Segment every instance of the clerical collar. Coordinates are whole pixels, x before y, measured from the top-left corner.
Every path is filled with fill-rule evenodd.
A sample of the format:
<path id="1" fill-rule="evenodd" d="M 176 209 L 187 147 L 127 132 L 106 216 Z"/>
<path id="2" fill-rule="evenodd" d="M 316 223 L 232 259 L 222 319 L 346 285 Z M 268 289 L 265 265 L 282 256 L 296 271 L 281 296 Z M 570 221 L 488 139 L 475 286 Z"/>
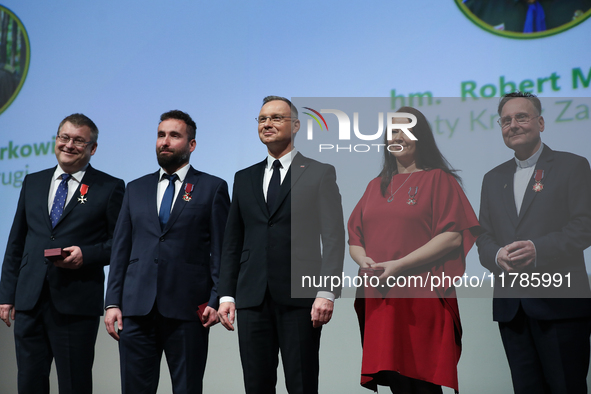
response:
<path id="1" fill-rule="evenodd" d="M 537 152 L 533 154 L 530 158 L 527 159 L 522 161 L 522 160 L 517 159 L 517 157 L 514 158 L 518 167 L 521 168 L 528 168 L 536 165 L 537 162 L 542 152 L 543 148 L 543 144 L 541 144 L 540 147 Z"/>

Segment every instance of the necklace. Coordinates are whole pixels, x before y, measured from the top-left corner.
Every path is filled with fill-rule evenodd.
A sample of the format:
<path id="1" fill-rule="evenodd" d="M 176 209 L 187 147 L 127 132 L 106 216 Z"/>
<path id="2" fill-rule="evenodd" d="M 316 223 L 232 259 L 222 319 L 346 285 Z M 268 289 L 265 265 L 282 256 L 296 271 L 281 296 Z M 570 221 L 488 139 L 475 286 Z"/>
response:
<path id="1" fill-rule="evenodd" d="M 391 185 L 391 194 L 389 198 L 387 200 L 388 203 L 392 202 L 394 198 L 394 196 L 401 188 L 410 178 L 412 176 L 413 172 L 411 172 L 409 176 L 406 179 L 400 186 L 396 191 L 392 192 L 393 187 L 393 179 L 394 175 L 392 176 Z"/>

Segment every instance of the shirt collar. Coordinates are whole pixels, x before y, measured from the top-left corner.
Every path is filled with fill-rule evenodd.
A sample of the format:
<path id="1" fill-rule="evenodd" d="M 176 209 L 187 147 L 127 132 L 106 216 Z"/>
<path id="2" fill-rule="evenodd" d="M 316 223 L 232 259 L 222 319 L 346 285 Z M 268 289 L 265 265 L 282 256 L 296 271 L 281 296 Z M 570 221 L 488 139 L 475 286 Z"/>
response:
<path id="1" fill-rule="evenodd" d="M 540 147 L 536 153 L 535 153 L 529 158 L 523 161 L 516 158 L 517 157 L 514 158 L 518 167 L 523 169 L 524 168 L 528 168 L 536 165 L 537 162 L 542 152 L 543 148 L 543 144 L 541 144 Z"/>
<path id="2" fill-rule="evenodd" d="M 89 164 L 87 164 L 80 170 L 72 174 L 70 174 L 72 179 L 80 183 L 87 169 Z M 61 174 L 68 173 L 62 169 L 58 162 L 58 165 L 55 170 L 52 179 L 54 180 L 61 178 Z"/>
<path id="3" fill-rule="evenodd" d="M 281 163 L 283 169 L 287 170 L 290 166 L 293 158 L 297 153 L 297 150 L 294 148 L 290 153 L 286 154 L 280 158 L 278 159 Z M 268 170 L 273 168 L 273 163 L 276 159 L 269 154 L 267 158 L 266 169 L 269 169 Z"/>
<path id="4" fill-rule="evenodd" d="M 178 175 L 177 176 L 181 183 L 183 183 L 188 173 L 190 166 L 188 163 L 174 173 Z M 160 168 L 159 175 L 159 181 L 163 180 L 163 175 L 167 172 L 163 170 L 165 169 Z"/>

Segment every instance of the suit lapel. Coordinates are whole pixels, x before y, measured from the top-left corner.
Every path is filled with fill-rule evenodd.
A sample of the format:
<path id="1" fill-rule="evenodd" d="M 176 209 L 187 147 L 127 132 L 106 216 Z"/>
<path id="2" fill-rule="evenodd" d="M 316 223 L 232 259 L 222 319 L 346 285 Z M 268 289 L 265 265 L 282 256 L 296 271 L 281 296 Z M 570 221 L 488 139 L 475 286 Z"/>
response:
<path id="1" fill-rule="evenodd" d="M 154 224 L 158 228 L 160 228 L 159 214 L 158 209 L 158 186 L 160 175 L 160 170 L 157 170 L 149 179 L 149 186 L 145 189 L 148 208 L 149 206 L 148 212 L 153 212 L 150 215 Z"/>
<path id="2" fill-rule="evenodd" d="M 533 187 L 535 183 L 535 174 L 537 170 L 544 170 L 544 177 L 542 181 L 542 184 L 549 174 L 552 168 L 551 163 L 553 159 L 553 153 L 551 149 L 544 145 L 543 151 L 538 160 L 535 167 L 534 174 L 529 181 L 524 197 L 521 207 L 519 217 L 519 221 L 521 221 L 525 215 L 528 209 L 532 203 L 535 199 L 538 193 L 533 190 Z"/>
<path id="3" fill-rule="evenodd" d="M 252 172 L 251 183 L 253 195 L 259 206 L 266 216 L 269 215 L 265 199 L 263 192 L 263 185 L 264 173 L 266 166 L 267 158 L 260 163 L 254 166 Z"/>
<path id="4" fill-rule="evenodd" d="M 39 200 L 42 205 L 42 211 L 39 212 L 46 212 L 45 221 L 47 226 L 51 231 L 52 227 L 50 217 L 50 212 L 48 209 L 49 194 L 50 192 L 51 184 L 53 181 L 53 175 L 57 166 L 52 169 L 48 171 L 49 173 L 45 180 L 44 184 L 39 186 L 43 187 L 42 188 L 43 192 L 40 191 L 39 194 L 45 197 L 43 200 Z"/>
<path id="5" fill-rule="evenodd" d="M 506 162 L 503 171 L 501 179 L 502 187 L 501 191 L 504 205 L 508 216 L 513 226 L 516 227 L 518 219 L 517 212 L 514 195 L 514 183 L 515 163 L 513 159 L 509 160 L 511 161 Z"/>
<path id="6" fill-rule="evenodd" d="M 199 173 L 191 166 L 182 184 L 177 196 L 171 213 L 168 221 L 162 233 L 166 233 L 172 226 L 179 217 L 180 217 L 188 202 L 183 199 L 185 192 L 185 185 L 189 183 L 193 184 L 193 194 L 197 193 L 199 185 Z"/>

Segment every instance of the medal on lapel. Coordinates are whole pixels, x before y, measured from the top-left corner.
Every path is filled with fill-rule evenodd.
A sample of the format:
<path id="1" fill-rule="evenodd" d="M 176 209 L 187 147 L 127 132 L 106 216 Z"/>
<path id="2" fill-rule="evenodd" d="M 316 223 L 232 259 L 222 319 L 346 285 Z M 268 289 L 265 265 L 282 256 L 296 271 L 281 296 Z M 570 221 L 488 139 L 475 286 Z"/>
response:
<path id="1" fill-rule="evenodd" d="M 536 192 L 541 192 L 543 189 L 543 185 L 541 182 L 541 181 L 543 178 L 544 174 L 544 170 L 538 169 L 535 174 L 535 179 L 534 177 L 535 182 L 533 186 L 533 191 Z"/>
<path id="2" fill-rule="evenodd" d="M 187 202 L 191 201 L 192 197 L 192 193 L 194 188 L 194 185 L 190 183 L 187 183 L 185 186 L 185 192 L 182 198 L 183 198 L 183 200 Z"/>
<path id="3" fill-rule="evenodd" d="M 413 188 L 411 186 L 408 193 L 409 197 L 408 201 L 407 199 L 407 204 L 412 206 L 415 205 L 416 205 L 417 201 L 416 200 L 416 196 L 418 192 L 418 187 L 415 187 L 414 189 L 414 193 L 412 193 Z"/>
<path id="4" fill-rule="evenodd" d="M 86 195 L 88 191 L 88 185 L 84 184 L 81 184 L 80 191 L 80 195 L 78 198 L 78 202 L 81 204 L 83 204 L 87 202 L 87 198 Z"/>

